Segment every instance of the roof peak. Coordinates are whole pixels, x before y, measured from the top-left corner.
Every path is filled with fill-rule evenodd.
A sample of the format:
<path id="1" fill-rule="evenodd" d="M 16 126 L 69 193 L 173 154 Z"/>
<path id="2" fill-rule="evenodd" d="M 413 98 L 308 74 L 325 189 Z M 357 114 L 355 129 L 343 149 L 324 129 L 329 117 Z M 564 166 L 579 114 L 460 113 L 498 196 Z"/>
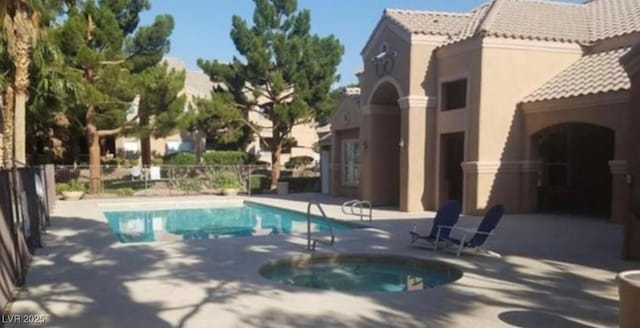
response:
<path id="1" fill-rule="evenodd" d="M 471 16 L 471 12 L 450 12 L 440 11 L 418 10 L 398 9 L 394 8 L 384 8 L 384 14 L 392 13 L 405 14 L 419 14 L 426 15 L 449 16 L 461 16 L 466 17 Z"/>

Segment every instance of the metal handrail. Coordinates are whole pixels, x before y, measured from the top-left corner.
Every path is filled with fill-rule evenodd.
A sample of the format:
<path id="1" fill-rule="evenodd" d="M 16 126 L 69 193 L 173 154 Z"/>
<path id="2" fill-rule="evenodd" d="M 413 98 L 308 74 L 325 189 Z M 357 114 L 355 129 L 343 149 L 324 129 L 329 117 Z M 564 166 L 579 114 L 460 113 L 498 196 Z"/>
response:
<path id="1" fill-rule="evenodd" d="M 363 205 L 367 205 L 366 206 L 369 211 L 368 214 L 369 222 L 372 222 L 372 214 L 373 208 L 371 202 L 367 201 L 353 200 L 343 202 L 342 207 L 342 212 L 347 215 L 351 214 L 352 215 L 360 216 L 360 220 L 363 221 L 365 216 L 364 209 Z M 347 212 L 345 209 L 346 206 L 350 206 L 350 212 Z M 356 213 L 355 207 L 359 207 L 359 213 Z"/>
<path id="2" fill-rule="evenodd" d="M 315 251 L 317 241 L 318 242 L 324 243 L 329 246 L 333 245 L 335 241 L 335 237 L 331 223 L 325 213 L 319 202 L 309 202 L 307 208 L 307 249 L 310 250 Z M 312 205 L 316 205 L 316 207 L 321 211 L 322 217 L 326 222 L 329 228 L 331 236 L 331 240 L 328 244 L 321 240 L 313 239 L 313 244 L 311 237 L 311 209 Z"/>

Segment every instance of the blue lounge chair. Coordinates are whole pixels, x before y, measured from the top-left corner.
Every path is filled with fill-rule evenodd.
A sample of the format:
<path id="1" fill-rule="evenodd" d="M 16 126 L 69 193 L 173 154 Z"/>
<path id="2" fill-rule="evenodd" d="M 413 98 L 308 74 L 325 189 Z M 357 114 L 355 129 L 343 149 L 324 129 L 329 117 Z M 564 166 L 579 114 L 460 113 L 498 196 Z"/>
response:
<path id="1" fill-rule="evenodd" d="M 459 232 L 462 237 L 459 239 L 447 236 L 447 240 L 459 246 L 457 252 L 457 256 L 460 256 L 463 249 L 470 248 L 494 255 L 499 256 L 499 254 L 484 249 L 483 246 L 485 244 L 500 221 L 504 213 L 504 206 L 500 205 L 495 205 L 487 212 L 482 221 L 476 230 L 462 228 L 460 227 L 450 227 L 452 231 Z M 467 236 L 473 234 L 472 238 L 467 241 Z"/>
<path id="2" fill-rule="evenodd" d="M 430 235 L 422 235 L 416 232 L 414 226 L 414 231 L 410 232 L 412 245 L 419 240 L 423 240 L 432 244 L 435 252 L 437 251 L 438 243 L 441 241 L 448 241 L 451 229 L 458 221 L 461 211 L 461 204 L 457 201 L 453 200 L 447 202 L 439 208 L 433 221 L 433 225 L 429 234 Z"/>

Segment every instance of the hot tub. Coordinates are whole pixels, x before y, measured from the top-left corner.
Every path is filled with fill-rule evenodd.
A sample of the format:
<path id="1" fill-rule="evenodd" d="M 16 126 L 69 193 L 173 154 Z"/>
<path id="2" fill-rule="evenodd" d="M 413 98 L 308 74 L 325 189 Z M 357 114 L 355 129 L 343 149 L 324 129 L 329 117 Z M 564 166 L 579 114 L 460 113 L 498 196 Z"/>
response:
<path id="1" fill-rule="evenodd" d="M 342 254 L 340 255 L 319 255 L 294 257 L 266 264 L 260 270 L 260 274 L 266 278 L 284 284 L 308 288 L 352 292 L 403 292 L 430 289 L 456 281 L 463 276 L 463 272 L 455 266 L 444 262 L 403 256 L 366 254 Z"/>

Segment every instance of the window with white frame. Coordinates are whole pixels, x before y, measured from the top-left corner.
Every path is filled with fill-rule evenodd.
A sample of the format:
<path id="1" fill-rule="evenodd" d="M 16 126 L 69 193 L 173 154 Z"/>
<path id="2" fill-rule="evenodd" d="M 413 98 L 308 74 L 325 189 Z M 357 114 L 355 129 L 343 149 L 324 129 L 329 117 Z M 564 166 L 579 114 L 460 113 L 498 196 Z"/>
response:
<path id="1" fill-rule="evenodd" d="M 360 148 L 358 140 L 345 140 L 342 144 L 342 183 L 345 185 L 350 185 L 355 186 L 359 184 L 360 176 Z"/>

